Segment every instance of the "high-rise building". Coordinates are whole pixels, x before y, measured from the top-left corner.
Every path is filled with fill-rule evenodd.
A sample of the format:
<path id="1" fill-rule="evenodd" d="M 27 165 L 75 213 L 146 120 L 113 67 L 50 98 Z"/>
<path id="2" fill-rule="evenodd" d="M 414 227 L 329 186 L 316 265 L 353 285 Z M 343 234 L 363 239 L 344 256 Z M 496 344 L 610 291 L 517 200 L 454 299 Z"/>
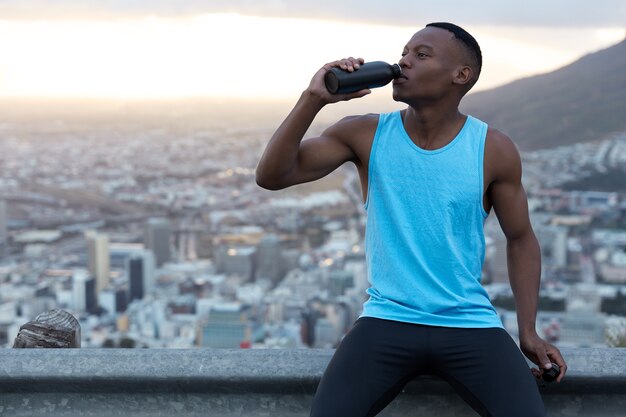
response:
<path id="1" fill-rule="evenodd" d="M 95 279 L 86 272 L 88 271 L 80 270 L 76 270 L 73 274 L 73 278 L 72 282 L 73 286 L 73 302 L 75 310 L 81 312 L 93 312 L 96 308 L 96 288 Z"/>
<path id="2" fill-rule="evenodd" d="M 315 330 L 317 321 L 322 317 L 323 317 L 319 310 L 315 309 L 308 305 L 301 313 L 301 319 L 302 327 L 301 331 L 302 341 L 306 346 L 313 347 L 315 344 L 316 338 L 316 334 Z"/>
<path id="3" fill-rule="evenodd" d="M 177 229 L 173 234 L 177 255 L 178 261 L 183 262 L 189 260 L 196 260 L 198 257 L 198 234 L 203 231 L 203 227 L 195 225 L 186 222 L 179 225 Z"/>
<path id="4" fill-rule="evenodd" d="M 276 234 L 267 234 L 260 241 L 257 248 L 257 264 L 256 279 L 268 279 L 275 284 L 283 278 L 285 273 L 285 263 L 283 259 L 280 240 Z"/>
<path id="5" fill-rule="evenodd" d="M 169 220 L 160 218 L 154 218 L 147 221 L 145 231 L 145 247 L 153 251 L 155 258 L 157 267 L 161 266 L 165 263 L 170 261 L 171 257 L 170 239 L 171 233 L 171 229 Z"/>
<path id="6" fill-rule="evenodd" d="M 89 272 L 96 278 L 96 291 L 99 292 L 108 286 L 110 281 L 110 268 L 109 239 L 108 235 L 94 231 L 89 231 L 84 234 L 87 240 L 88 252 L 88 262 Z"/>
<path id="7" fill-rule="evenodd" d="M 154 283 L 154 274 L 155 260 L 151 250 L 144 250 L 133 254 L 126 259 L 126 268 L 129 284 L 129 302 L 137 299 L 141 300 L 145 295 L 153 291 Z"/>
<path id="8" fill-rule="evenodd" d="M 100 306 L 105 309 L 108 313 L 112 315 L 116 315 L 116 313 L 122 313 L 126 310 L 128 302 L 127 297 L 128 291 L 126 287 L 118 287 L 104 290 L 99 293 L 98 301 Z"/>
<path id="9" fill-rule="evenodd" d="M 4 257 L 8 252 L 8 242 L 7 225 L 8 221 L 7 216 L 7 208 L 5 200 L 0 199 L 0 259 Z"/>
<path id="10" fill-rule="evenodd" d="M 217 272 L 220 273 L 237 275 L 243 278 L 244 282 L 248 282 L 252 280 L 255 275 L 255 261 L 257 248 L 250 246 L 228 247 L 225 244 L 217 248 L 215 259 Z"/>
<path id="11" fill-rule="evenodd" d="M 109 246 L 110 260 L 110 268 L 115 269 L 124 269 L 126 264 L 126 259 L 134 254 L 141 253 L 145 248 L 143 243 L 130 243 L 110 242 Z"/>
<path id="12" fill-rule="evenodd" d="M 126 259 L 126 266 L 127 274 L 129 281 L 129 302 L 137 299 L 141 300 L 144 295 L 144 285 L 143 281 L 144 273 L 144 263 L 142 257 L 133 257 Z"/>

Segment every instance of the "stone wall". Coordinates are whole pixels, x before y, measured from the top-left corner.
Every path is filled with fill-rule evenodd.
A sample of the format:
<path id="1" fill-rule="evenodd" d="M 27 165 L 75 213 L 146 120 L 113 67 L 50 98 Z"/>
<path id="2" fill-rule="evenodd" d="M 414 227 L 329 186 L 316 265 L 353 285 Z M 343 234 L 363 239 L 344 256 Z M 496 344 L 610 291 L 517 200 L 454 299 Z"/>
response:
<path id="1" fill-rule="evenodd" d="M 310 405 L 319 380 L 333 353 L 333 349 L 207 349 L 185 350 L 160 349 L 0 349 L 0 416 L 219 416 L 308 417 Z M 561 383 L 541 384 L 540 389 L 550 417 L 599 416 L 613 417 L 626 416 L 626 348 L 586 349 L 561 348 L 569 367 L 566 377 Z M 429 376 L 420 376 L 407 384 L 403 392 L 379 415 L 385 417 L 440 416 L 476 416 L 445 381 Z"/>

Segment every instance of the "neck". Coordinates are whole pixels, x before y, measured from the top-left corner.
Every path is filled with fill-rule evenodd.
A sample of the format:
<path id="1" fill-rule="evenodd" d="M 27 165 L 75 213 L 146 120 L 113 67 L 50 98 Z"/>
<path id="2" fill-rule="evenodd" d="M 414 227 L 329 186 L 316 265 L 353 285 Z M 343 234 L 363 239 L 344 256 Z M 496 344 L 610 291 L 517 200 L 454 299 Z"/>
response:
<path id="1" fill-rule="evenodd" d="M 402 117 L 405 130 L 418 146 L 424 149 L 435 149 L 441 147 L 440 145 L 449 142 L 458 132 L 465 120 L 465 116 L 460 113 L 457 106 L 444 108 L 438 108 L 430 106 L 415 106 L 411 105 L 402 111 Z"/>

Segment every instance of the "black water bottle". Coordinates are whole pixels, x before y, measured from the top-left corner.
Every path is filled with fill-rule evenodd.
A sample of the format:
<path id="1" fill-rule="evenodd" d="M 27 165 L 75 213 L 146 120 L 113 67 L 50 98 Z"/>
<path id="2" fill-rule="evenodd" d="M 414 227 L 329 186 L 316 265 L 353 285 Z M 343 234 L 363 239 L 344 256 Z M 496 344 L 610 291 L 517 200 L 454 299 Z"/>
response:
<path id="1" fill-rule="evenodd" d="M 330 93 L 335 94 L 352 93 L 364 89 L 369 89 L 384 86 L 401 75 L 401 67 L 397 64 L 392 65 L 382 61 L 373 61 L 361 65 L 358 69 L 355 68 L 353 72 L 349 72 L 336 67 L 330 69 L 325 75 L 324 79 L 326 87 Z"/>

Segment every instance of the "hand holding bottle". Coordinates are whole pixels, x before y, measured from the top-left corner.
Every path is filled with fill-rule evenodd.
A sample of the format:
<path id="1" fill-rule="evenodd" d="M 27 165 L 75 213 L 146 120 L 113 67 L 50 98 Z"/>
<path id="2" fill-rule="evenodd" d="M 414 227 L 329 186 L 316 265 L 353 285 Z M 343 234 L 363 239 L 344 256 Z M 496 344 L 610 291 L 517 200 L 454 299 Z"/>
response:
<path id="1" fill-rule="evenodd" d="M 382 61 L 374 61 L 362 65 L 353 72 L 348 72 L 338 68 L 332 68 L 325 74 L 325 84 L 328 90 L 334 94 L 349 93 L 365 89 L 377 88 L 386 85 L 394 79 L 398 78 L 403 75 L 400 67 L 397 63 L 392 65 Z"/>
<path id="2" fill-rule="evenodd" d="M 322 101 L 322 104 L 327 104 L 359 98 L 371 93 L 369 88 L 360 89 L 360 90 L 348 93 L 332 94 L 327 89 L 324 78 L 325 78 L 327 72 L 334 68 L 337 68 L 351 73 L 360 68 L 364 63 L 364 58 L 349 58 L 339 60 L 325 64 L 313 77 L 307 90 L 307 92 Z"/>

